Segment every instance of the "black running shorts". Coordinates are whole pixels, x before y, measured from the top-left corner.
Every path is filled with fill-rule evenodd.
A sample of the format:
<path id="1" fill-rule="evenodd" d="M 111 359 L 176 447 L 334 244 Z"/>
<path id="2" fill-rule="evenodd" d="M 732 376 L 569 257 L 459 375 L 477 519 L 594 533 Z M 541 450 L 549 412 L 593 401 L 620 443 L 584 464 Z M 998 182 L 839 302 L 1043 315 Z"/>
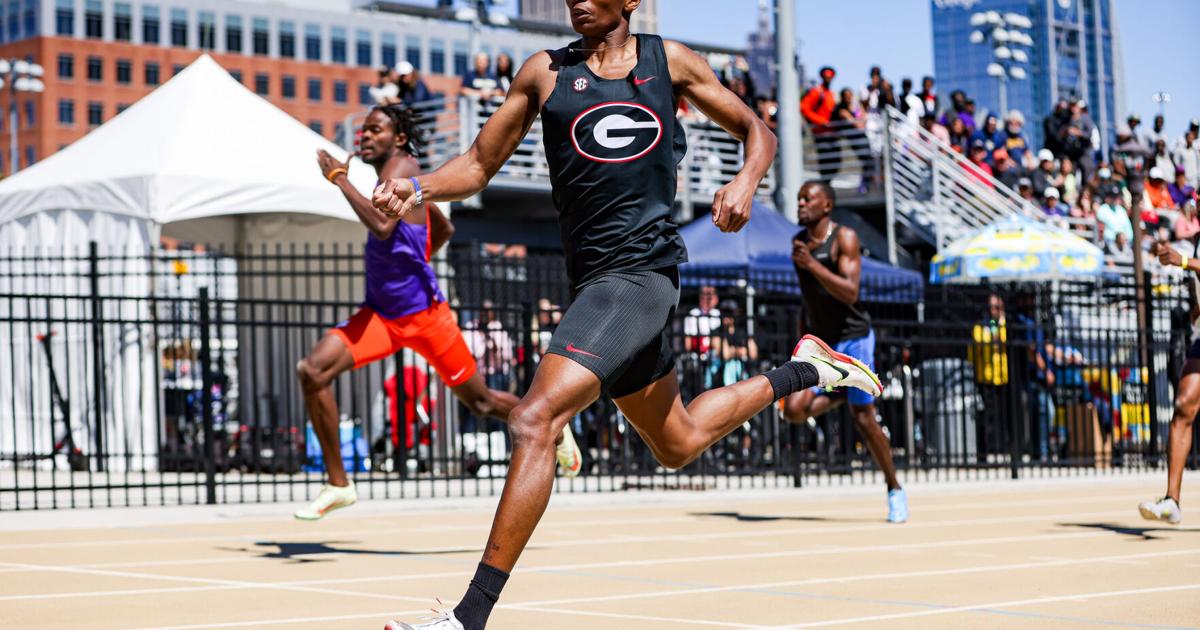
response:
<path id="1" fill-rule="evenodd" d="M 548 352 L 566 357 L 591 370 L 600 379 L 604 392 L 616 399 L 639 391 L 667 374 L 675 365 L 668 331 L 679 299 L 679 276 L 676 266 L 655 270 L 605 273 L 589 281 L 580 288 L 553 335 Z"/>

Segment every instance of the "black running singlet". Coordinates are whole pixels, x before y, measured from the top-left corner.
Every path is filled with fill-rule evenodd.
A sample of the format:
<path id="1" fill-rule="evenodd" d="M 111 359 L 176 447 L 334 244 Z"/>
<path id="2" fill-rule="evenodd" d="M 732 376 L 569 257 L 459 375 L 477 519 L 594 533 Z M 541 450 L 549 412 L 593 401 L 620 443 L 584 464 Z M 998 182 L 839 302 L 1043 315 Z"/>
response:
<path id="1" fill-rule="evenodd" d="M 836 298 L 809 272 L 796 268 L 803 301 L 806 333 L 813 334 L 831 344 L 867 336 L 871 329 L 871 319 L 859 301 L 849 306 Z M 811 249 L 811 256 L 833 273 L 841 275 L 836 261 L 832 256 L 832 249 L 841 226 L 835 225 L 826 240 L 820 245 Z M 806 231 L 802 229 L 795 237 L 806 242 Z"/>
<path id="2" fill-rule="evenodd" d="M 574 288 L 605 272 L 659 269 L 686 262 L 687 252 L 671 215 L 676 195 L 677 167 L 686 152 L 686 138 L 676 116 L 676 98 L 661 37 L 636 35 L 638 63 L 625 79 L 602 79 L 589 69 L 582 53 L 571 50 L 583 46 L 579 40 L 552 56 L 562 59 L 554 89 L 542 108 L 543 135 L 569 278 Z"/>

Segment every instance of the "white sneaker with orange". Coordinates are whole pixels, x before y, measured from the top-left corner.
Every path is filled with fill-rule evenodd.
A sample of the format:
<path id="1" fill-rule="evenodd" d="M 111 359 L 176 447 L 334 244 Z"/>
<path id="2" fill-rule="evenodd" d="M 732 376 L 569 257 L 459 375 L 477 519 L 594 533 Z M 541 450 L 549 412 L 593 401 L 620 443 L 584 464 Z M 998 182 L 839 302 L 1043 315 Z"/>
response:
<path id="1" fill-rule="evenodd" d="M 556 455 L 557 461 L 563 472 L 563 475 L 568 478 L 574 478 L 581 472 L 582 466 L 582 453 L 575 440 L 571 429 L 568 424 L 562 431 L 562 439 L 556 448 Z"/>
<path id="2" fill-rule="evenodd" d="M 811 335 L 805 335 L 795 348 L 791 360 L 809 363 L 817 369 L 820 379 L 818 386 L 827 389 L 843 387 L 854 387 L 876 397 L 882 394 L 883 388 L 879 379 L 870 368 L 857 359 L 835 351 L 819 338 Z"/>
<path id="3" fill-rule="evenodd" d="M 357 494 L 353 482 L 349 481 L 347 486 L 343 487 L 334 486 L 329 484 L 324 485 L 316 498 L 307 505 L 294 512 L 294 517 L 299 520 L 319 520 L 331 511 L 351 506 L 357 501 Z"/>

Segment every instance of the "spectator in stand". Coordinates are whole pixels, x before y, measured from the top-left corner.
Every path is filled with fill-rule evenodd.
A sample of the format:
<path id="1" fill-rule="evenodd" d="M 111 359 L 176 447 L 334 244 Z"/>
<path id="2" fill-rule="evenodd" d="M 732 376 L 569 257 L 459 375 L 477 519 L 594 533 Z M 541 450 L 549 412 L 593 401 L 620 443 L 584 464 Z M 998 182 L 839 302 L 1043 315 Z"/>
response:
<path id="1" fill-rule="evenodd" d="M 752 93 L 745 79 L 739 75 L 735 75 L 729 81 L 727 87 L 732 92 L 749 107 L 754 108 L 754 101 Z"/>
<path id="2" fill-rule="evenodd" d="M 1176 219 L 1174 227 L 1174 236 L 1176 241 L 1191 241 L 1200 231 L 1200 219 L 1197 215 L 1197 199 L 1193 197 L 1184 201 L 1181 205 L 1181 215 Z"/>
<path id="3" fill-rule="evenodd" d="M 1140 205 L 1144 186 L 1145 173 L 1148 167 L 1147 162 L 1151 151 L 1134 136 L 1133 128 L 1122 125 L 1117 130 L 1117 144 L 1111 149 L 1111 159 L 1113 175 L 1123 181 L 1130 194 L 1130 206 Z M 1132 115 L 1131 119 L 1136 121 L 1136 115 Z"/>
<path id="4" fill-rule="evenodd" d="M 1168 190 L 1176 208 L 1182 208 L 1186 202 L 1193 199 L 1196 191 L 1195 187 L 1189 184 L 1187 179 L 1186 172 L 1183 167 L 1177 167 L 1175 170 L 1174 182 L 1168 186 Z"/>
<path id="5" fill-rule="evenodd" d="M 1035 203 L 1035 195 L 1034 195 L 1032 182 L 1029 177 L 1021 177 L 1018 181 L 1017 188 L 1019 196 L 1024 200 L 1028 202 Z"/>
<path id="6" fill-rule="evenodd" d="M 1055 187 L 1051 186 L 1046 189 L 1042 198 L 1042 210 L 1047 216 L 1059 218 L 1069 216 L 1070 212 L 1070 208 L 1061 201 L 1060 191 Z"/>
<path id="7" fill-rule="evenodd" d="M 504 95 L 508 93 L 514 78 L 514 66 L 512 57 L 508 53 L 502 52 L 496 57 L 496 66 L 495 73 L 498 85 L 500 95 Z"/>
<path id="8" fill-rule="evenodd" d="M 892 84 L 882 77 L 881 70 L 877 65 L 869 70 L 869 80 L 862 93 L 862 102 L 865 109 L 869 112 L 876 112 L 888 106 L 895 106 L 896 102 Z"/>
<path id="9" fill-rule="evenodd" d="M 933 78 L 929 76 L 925 76 L 922 80 L 922 89 L 918 96 L 922 101 L 923 105 L 923 113 L 926 114 L 936 115 L 939 107 L 938 99 L 935 88 L 935 83 Z"/>
<path id="10" fill-rule="evenodd" d="M 812 129 L 819 172 L 822 179 L 827 182 L 840 170 L 840 141 L 830 124 L 837 99 L 830 87 L 836 73 L 832 67 L 822 67 L 819 73 L 822 82 L 807 91 L 801 101 L 801 113 Z"/>
<path id="11" fill-rule="evenodd" d="M 911 78 L 906 77 L 902 79 L 902 89 L 898 99 L 898 106 L 901 112 L 907 116 L 910 121 L 915 124 L 919 124 L 920 118 L 925 112 L 924 103 L 920 96 L 912 91 L 913 83 Z"/>
<path id="12" fill-rule="evenodd" d="M 1056 168 L 1054 155 L 1047 149 L 1043 149 L 1038 152 L 1039 168 L 1034 171 L 1031 175 L 1035 195 L 1040 198 L 1044 197 L 1046 189 L 1050 187 L 1061 187 L 1062 183 L 1062 177 Z"/>
<path id="13" fill-rule="evenodd" d="M 951 93 L 951 106 L 942 115 L 940 122 L 949 128 L 953 130 L 953 119 L 957 118 L 961 120 L 966 128 L 968 136 L 974 133 L 975 129 L 975 122 L 972 115 L 968 110 L 968 100 L 965 93 L 961 90 L 956 90 Z"/>
<path id="14" fill-rule="evenodd" d="M 1200 134 L 1200 122 L 1194 119 L 1183 137 L 1177 141 L 1173 152 L 1176 165 L 1184 169 L 1188 183 L 1193 186 L 1200 186 L 1200 142 L 1198 138 Z"/>
<path id="15" fill-rule="evenodd" d="M 398 102 L 400 91 L 399 82 L 400 78 L 395 67 L 382 66 L 377 69 L 377 80 L 376 85 L 370 88 L 369 92 L 377 105 L 389 105 Z"/>
<path id="16" fill-rule="evenodd" d="M 701 285 L 699 292 L 698 306 L 691 309 L 683 320 L 685 349 L 690 352 L 700 355 L 707 355 L 711 347 L 712 334 L 715 334 L 721 323 L 721 313 L 718 307 L 720 302 L 716 287 L 709 285 Z"/>
<path id="17" fill-rule="evenodd" d="M 1170 154 L 1167 149 L 1167 142 L 1165 138 L 1158 138 L 1153 145 L 1149 145 L 1153 150 L 1150 166 L 1159 168 L 1165 174 L 1172 174 L 1176 171 L 1176 166 Z"/>
<path id="18" fill-rule="evenodd" d="M 755 104 L 755 110 L 759 116 L 773 133 L 777 131 L 778 125 L 778 104 L 773 95 L 769 97 L 757 97 Z"/>
<path id="19" fill-rule="evenodd" d="M 1115 187 L 1109 186 L 1103 192 L 1104 202 L 1096 208 L 1096 217 L 1102 228 L 1105 241 L 1114 241 L 1117 235 L 1122 233 L 1131 239 L 1133 235 L 1133 229 L 1129 214 L 1125 207 L 1120 202 L 1120 191 Z"/>
<path id="20" fill-rule="evenodd" d="M 981 141 L 986 151 L 988 162 L 991 163 L 993 154 L 996 149 L 1004 146 L 1005 138 L 1005 133 L 998 128 L 998 121 L 995 115 L 989 114 L 985 119 L 983 126 L 978 129 L 972 137 L 972 145 L 977 141 Z"/>
<path id="21" fill-rule="evenodd" d="M 1122 268 L 1131 268 L 1134 263 L 1134 253 L 1132 249 L 1129 245 L 1130 236 L 1124 232 L 1120 232 L 1111 240 L 1105 240 L 1105 254 L 1108 268 L 1115 270 L 1119 270 Z"/>
<path id="22" fill-rule="evenodd" d="M 467 97 L 477 99 L 481 102 L 488 101 L 499 94 L 499 82 L 496 75 L 491 69 L 490 57 L 487 53 L 481 52 L 475 56 L 473 66 L 462 79 L 462 86 L 461 93 Z"/>
<path id="23" fill-rule="evenodd" d="M 964 108 L 962 116 L 969 129 L 970 129 L 973 134 L 978 128 L 978 124 L 976 116 L 976 104 L 973 99 L 967 98 L 964 102 Z"/>
<path id="24" fill-rule="evenodd" d="M 1131 113 L 1127 117 L 1126 121 L 1132 138 L 1137 139 L 1141 137 L 1138 128 L 1141 124 L 1141 120 L 1139 115 L 1135 113 Z M 1149 147 L 1153 145 L 1145 145 Z"/>
<path id="25" fill-rule="evenodd" d="M 1131 197 L 1124 181 L 1113 174 L 1112 170 L 1108 164 L 1102 162 L 1095 177 L 1089 182 L 1089 186 L 1092 190 L 1093 194 L 1093 198 L 1098 200 L 1103 199 L 1104 191 L 1110 188 L 1114 188 L 1118 191 L 1118 195 L 1128 207 L 1131 203 Z"/>
<path id="26" fill-rule="evenodd" d="M 1065 157 L 1060 161 L 1059 168 L 1059 172 L 1061 179 L 1060 191 L 1063 202 L 1070 206 L 1074 204 L 1078 197 L 1081 184 L 1081 177 L 1079 171 L 1075 169 L 1074 163 L 1069 157 Z"/>
<path id="27" fill-rule="evenodd" d="M 1062 154 L 1061 138 L 1063 129 L 1070 117 L 1069 105 L 1065 99 L 1060 99 L 1056 103 L 1052 112 L 1043 119 L 1043 148 L 1050 151 L 1055 156 Z"/>
<path id="28" fill-rule="evenodd" d="M 1090 140 L 1093 153 L 1100 147 L 1102 146 L 1100 133 L 1098 127 L 1095 123 L 1095 119 L 1091 117 L 1089 108 L 1087 102 L 1081 99 L 1079 105 L 1082 115 L 1086 116 L 1091 123 L 1091 135 Z"/>
<path id="29" fill-rule="evenodd" d="M 407 105 L 426 102 L 432 100 L 432 95 L 425 83 L 421 80 L 419 71 L 412 66 L 408 61 L 403 61 L 397 64 L 397 73 L 399 74 L 400 100 Z"/>
<path id="30" fill-rule="evenodd" d="M 1145 134 L 1143 141 L 1149 147 L 1155 147 L 1157 142 L 1161 140 L 1165 145 L 1168 139 L 1164 129 L 1164 116 L 1160 114 L 1155 116 L 1152 125 L 1152 129 Z"/>
<path id="31" fill-rule="evenodd" d="M 1013 162 L 1004 148 L 998 148 L 992 154 L 992 160 L 994 165 L 992 169 L 992 175 L 1004 185 L 1012 189 L 1016 190 L 1020 179 L 1025 176 L 1024 170 L 1017 164 Z"/>
<path id="32" fill-rule="evenodd" d="M 1017 110 L 1010 110 L 1006 117 L 1004 135 L 1004 146 L 1010 159 L 1018 166 L 1022 168 L 1029 168 L 1025 164 L 1026 157 L 1029 153 L 1029 142 L 1023 131 L 1025 120 L 1023 114 Z"/>
<path id="33" fill-rule="evenodd" d="M 1071 209 L 1070 216 L 1079 219 L 1090 219 L 1094 220 L 1096 216 L 1093 200 L 1093 194 L 1091 188 L 1083 187 L 1080 192 L 1077 200 Z"/>
<path id="34" fill-rule="evenodd" d="M 980 182 L 989 187 L 994 187 L 989 177 L 993 174 L 991 166 L 986 161 L 988 154 L 986 147 L 983 140 L 977 139 L 971 143 L 968 155 L 969 165 L 969 169 L 972 175 L 976 177 Z"/>
<path id="35" fill-rule="evenodd" d="M 1173 209 L 1177 208 L 1165 179 L 1165 173 L 1159 167 L 1155 166 L 1149 169 L 1145 185 L 1145 193 L 1144 198 L 1146 202 L 1143 206 L 1144 222 L 1157 224 L 1157 210 L 1168 209 Z M 1148 210 L 1154 215 L 1153 221 L 1146 221 L 1145 216 Z"/>
<path id="36" fill-rule="evenodd" d="M 948 124 L 949 142 L 954 150 L 965 155 L 969 146 L 970 142 L 971 131 L 962 118 L 955 116 L 951 116 L 949 126 Z"/>
<path id="37" fill-rule="evenodd" d="M 921 127 L 931 134 L 941 142 L 945 144 L 950 144 L 950 138 L 948 130 L 943 126 L 936 122 L 936 118 L 934 114 L 930 112 L 926 112 L 922 117 L 920 121 Z"/>
<path id="38" fill-rule="evenodd" d="M 843 88 L 840 93 L 840 99 L 831 116 L 831 123 L 836 126 L 849 147 L 860 161 L 862 170 L 862 179 L 860 185 L 860 192 L 866 192 L 874 176 L 874 160 L 869 140 L 865 130 L 867 122 L 866 116 L 860 104 L 856 99 L 853 90 L 849 88 Z"/>
<path id="39" fill-rule="evenodd" d="M 1061 127 L 1059 133 L 1059 140 L 1060 152 L 1054 155 L 1061 157 L 1069 157 L 1085 175 L 1095 171 L 1091 139 L 1095 126 L 1088 115 L 1083 110 L 1081 101 L 1074 101 L 1069 107 L 1069 115 L 1066 121 Z"/>

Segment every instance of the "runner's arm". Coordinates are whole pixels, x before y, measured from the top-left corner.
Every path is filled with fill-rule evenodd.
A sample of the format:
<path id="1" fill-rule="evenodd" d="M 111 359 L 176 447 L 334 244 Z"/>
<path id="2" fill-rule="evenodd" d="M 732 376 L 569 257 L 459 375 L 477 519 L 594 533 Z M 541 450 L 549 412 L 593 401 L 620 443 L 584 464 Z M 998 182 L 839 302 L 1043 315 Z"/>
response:
<path id="1" fill-rule="evenodd" d="M 399 220 L 398 218 L 390 218 L 372 205 L 370 201 L 355 188 L 348 178 L 350 156 L 345 163 L 339 162 L 324 150 L 317 150 L 318 164 L 327 180 L 331 173 L 336 173 L 331 181 L 342 193 L 362 224 L 379 239 L 389 238 Z"/>
<path id="2" fill-rule="evenodd" d="M 810 265 L 808 269 L 820 284 L 837 300 L 848 305 L 858 303 L 861 272 L 861 251 L 858 236 L 853 230 L 840 229 L 837 236 L 838 259 L 837 263 L 838 269 L 837 273 L 818 263 Z"/>
<path id="3" fill-rule="evenodd" d="M 745 159 L 742 168 L 732 181 L 715 194 L 712 212 L 713 221 L 722 231 L 731 232 L 740 230 L 750 218 L 751 205 L 760 183 L 775 159 L 777 144 L 775 136 L 760 118 L 732 92 L 721 85 L 708 63 L 696 53 L 678 42 L 668 41 L 665 44 L 672 80 L 679 92 L 725 130 L 743 143 Z"/>
<path id="4" fill-rule="evenodd" d="M 417 178 L 425 201 L 456 201 L 470 197 L 482 191 L 520 144 L 540 111 L 539 81 L 551 65 L 551 56 L 545 51 L 533 55 L 523 66 L 515 78 L 504 102 L 488 120 L 467 152 L 451 160 L 435 171 Z M 411 181 L 404 179 L 387 179 L 376 189 L 372 202 L 380 211 L 401 216 L 411 210 L 414 191 Z"/>
<path id="5" fill-rule="evenodd" d="M 431 203 L 429 209 L 429 219 L 427 229 L 430 229 L 431 250 L 428 255 L 431 257 L 447 243 L 450 241 L 455 231 L 454 225 L 449 218 L 445 216 L 437 205 Z"/>

